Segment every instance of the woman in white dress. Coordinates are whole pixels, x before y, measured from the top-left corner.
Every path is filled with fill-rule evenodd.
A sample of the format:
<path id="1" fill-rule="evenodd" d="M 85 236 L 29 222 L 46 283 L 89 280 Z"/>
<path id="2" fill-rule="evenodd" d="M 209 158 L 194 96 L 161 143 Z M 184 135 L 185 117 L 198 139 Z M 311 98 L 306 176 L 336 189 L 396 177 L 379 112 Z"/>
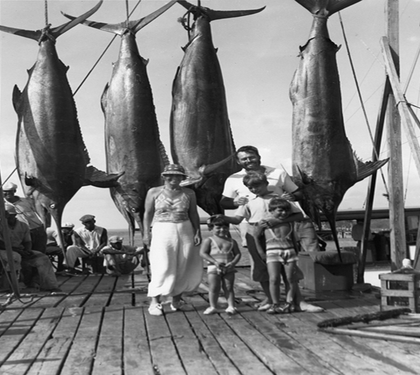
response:
<path id="1" fill-rule="evenodd" d="M 199 250 L 201 240 L 200 223 L 197 208 L 195 193 L 190 189 L 181 187 L 180 182 L 187 177 L 184 168 L 178 164 L 167 165 L 162 173 L 165 185 L 149 189 L 145 203 L 143 245 L 150 248 L 151 281 L 148 290 L 148 295 L 151 299 L 149 314 L 159 316 L 163 314 L 160 302 L 161 296 L 172 296 L 171 308 L 174 312 L 178 309 L 182 293 L 193 291 L 198 287 L 202 279 L 203 265 Z"/>

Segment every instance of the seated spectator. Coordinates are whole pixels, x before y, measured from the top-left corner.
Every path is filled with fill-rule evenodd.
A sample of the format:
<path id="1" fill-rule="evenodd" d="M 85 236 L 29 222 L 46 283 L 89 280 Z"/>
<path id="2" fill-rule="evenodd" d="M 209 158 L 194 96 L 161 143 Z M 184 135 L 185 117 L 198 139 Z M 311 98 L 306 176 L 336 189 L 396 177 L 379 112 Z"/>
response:
<path id="1" fill-rule="evenodd" d="M 118 276 L 122 274 L 128 274 L 134 270 L 138 266 L 140 262 L 139 257 L 140 254 L 144 254 L 144 250 L 142 248 L 133 246 L 123 245 L 123 237 L 113 236 L 109 238 L 109 242 L 110 246 L 105 247 L 99 252 L 105 256 L 106 267 L 107 273 L 111 275 Z"/>
<path id="2" fill-rule="evenodd" d="M 83 226 L 74 230 L 74 244 L 68 247 L 66 255 L 67 266 L 69 274 L 76 274 L 75 265 L 78 258 L 91 258 L 98 256 L 103 247 L 107 246 L 107 230 L 96 225 L 95 216 L 88 214 L 81 217 L 80 220 Z"/>
<path id="3" fill-rule="evenodd" d="M 60 246 L 59 247 L 58 235 L 55 229 L 48 227 L 47 230 L 47 240 L 46 255 L 51 256 L 57 256 L 57 273 L 63 273 L 66 268 L 64 265 L 64 255 L 62 250 Z M 67 250 L 68 246 L 73 245 L 73 232 L 74 224 L 70 223 L 64 223 L 61 228 L 62 236 L 64 243 L 64 249 Z"/>
<path id="4" fill-rule="evenodd" d="M 11 182 L 8 182 L 3 185 L 3 190 L 5 201 L 11 204 L 15 207 L 17 214 L 17 219 L 29 226 L 32 245 L 32 249 L 45 253 L 46 249 L 47 236 L 44 225 L 34 206 L 34 202 L 28 198 L 22 198 L 14 194 L 17 192 L 17 185 Z"/>
<path id="5" fill-rule="evenodd" d="M 16 219 L 17 213 L 15 207 L 7 203 L 5 207 L 6 211 L 5 213 L 9 231 L 10 239 L 13 251 L 17 252 L 21 257 L 21 271 L 23 276 L 23 280 L 26 286 L 49 291 L 60 291 L 50 260 L 45 254 L 31 249 L 32 244 L 28 225 Z M 5 250 L 5 245 L 2 232 L 0 235 L 0 248 Z"/>

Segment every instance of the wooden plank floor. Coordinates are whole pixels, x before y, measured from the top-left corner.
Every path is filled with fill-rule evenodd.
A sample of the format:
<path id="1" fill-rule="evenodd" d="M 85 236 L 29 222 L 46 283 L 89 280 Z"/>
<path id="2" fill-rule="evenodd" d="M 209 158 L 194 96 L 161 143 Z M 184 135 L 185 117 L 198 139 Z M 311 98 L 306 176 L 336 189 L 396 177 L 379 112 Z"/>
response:
<path id="1" fill-rule="evenodd" d="M 350 336 L 329 334 L 318 330 L 316 323 L 328 319 L 380 311 L 376 290 L 370 293 L 352 292 L 336 292 L 316 294 L 302 289 L 306 301 L 326 308 L 324 313 L 298 313 L 272 316 L 255 310 L 252 305 L 263 298 L 259 285 L 249 280 L 249 267 L 239 267 L 236 279 L 236 294 L 239 313 L 233 317 L 223 313 L 204 317 L 203 312 L 208 305 L 206 278 L 196 293 L 186 296 L 182 311 L 171 313 L 168 303 L 164 305 L 165 314 L 162 318 L 148 315 L 147 279 L 140 270 L 131 275 L 122 277 L 98 276 L 58 277 L 63 293 L 22 295 L 21 300 L 15 300 L 0 311 L 0 374 L 64 375 L 163 374 L 323 374 L 420 374 L 420 345 Z M 6 302 L 7 294 L 1 294 L 0 303 Z M 221 307 L 226 306 L 221 299 Z"/>

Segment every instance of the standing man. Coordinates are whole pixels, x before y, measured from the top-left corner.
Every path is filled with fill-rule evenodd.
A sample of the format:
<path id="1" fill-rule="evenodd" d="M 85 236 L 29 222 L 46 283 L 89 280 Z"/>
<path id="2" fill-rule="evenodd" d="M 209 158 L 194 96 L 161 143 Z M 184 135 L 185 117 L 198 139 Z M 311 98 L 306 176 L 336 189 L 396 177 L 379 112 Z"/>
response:
<path id="1" fill-rule="evenodd" d="M 223 195 L 220 203 L 224 209 L 235 209 L 246 204 L 251 200 L 254 200 L 256 196 L 243 184 L 243 178 L 247 173 L 252 171 L 264 174 L 268 182 L 268 190 L 289 201 L 297 201 L 303 198 L 302 193 L 298 191 L 298 186 L 294 183 L 289 175 L 282 169 L 278 169 L 266 166 L 261 164 L 261 158 L 256 147 L 247 145 L 240 147 L 236 152 L 236 158 L 237 162 L 243 169 L 227 178 L 222 195 Z M 295 222 L 294 227 L 296 238 L 300 245 L 303 251 L 319 251 L 319 245 L 317 236 L 312 221 L 302 212 L 305 219 Z M 300 307 L 302 311 L 313 312 L 319 312 L 324 310 L 322 308 L 308 304 L 302 300 Z M 254 281 L 259 281 L 264 291 L 269 289 L 269 281 L 267 272 L 267 278 Z M 268 305 L 265 299 L 258 308 L 263 311 Z M 245 230 L 251 235 L 246 238 L 252 237 L 255 228 L 249 227 Z M 254 241 L 258 240 L 255 237 Z M 251 262 L 253 257 L 250 257 Z"/>
<path id="2" fill-rule="evenodd" d="M 47 234 L 44 225 L 34 207 L 32 200 L 28 198 L 22 198 L 14 194 L 17 192 L 17 185 L 12 182 L 8 182 L 3 185 L 3 191 L 5 200 L 16 208 L 17 215 L 17 219 L 29 226 L 32 245 L 33 249 L 44 253 L 46 252 Z"/>
<path id="3" fill-rule="evenodd" d="M 106 246 L 108 241 L 107 230 L 96 225 L 95 217 L 94 215 L 86 214 L 81 217 L 80 220 L 83 226 L 74 230 L 74 239 L 75 243 L 67 248 L 66 257 L 67 265 L 70 274 L 75 274 L 76 270 L 74 269 L 77 258 L 92 258 L 99 255 L 102 248 Z"/>
<path id="4" fill-rule="evenodd" d="M 255 171 L 266 175 L 268 182 L 268 189 L 286 200 L 294 202 L 300 200 L 303 196 L 298 187 L 284 170 L 261 165 L 261 158 L 257 148 L 253 146 L 243 146 L 236 151 L 236 157 L 237 163 L 244 169 L 230 176 L 229 176 L 225 183 L 223 194 L 220 204 L 225 209 L 236 209 L 256 197 L 242 182 L 244 176 L 250 171 Z M 304 214 L 304 219 L 295 223 L 295 230 L 301 249 L 308 252 L 315 251 L 319 251 L 319 245 L 317 236 L 312 221 Z"/>

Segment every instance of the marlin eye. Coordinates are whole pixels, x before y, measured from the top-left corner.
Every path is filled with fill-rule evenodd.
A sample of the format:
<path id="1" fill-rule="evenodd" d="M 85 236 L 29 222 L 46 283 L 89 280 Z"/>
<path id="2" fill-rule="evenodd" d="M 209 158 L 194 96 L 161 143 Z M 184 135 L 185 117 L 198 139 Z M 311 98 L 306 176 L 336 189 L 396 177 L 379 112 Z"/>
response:
<path id="1" fill-rule="evenodd" d="M 55 205 L 57 204 L 53 203 L 52 204 L 51 203 L 49 207 L 53 209 L 57 206 Z"/>

